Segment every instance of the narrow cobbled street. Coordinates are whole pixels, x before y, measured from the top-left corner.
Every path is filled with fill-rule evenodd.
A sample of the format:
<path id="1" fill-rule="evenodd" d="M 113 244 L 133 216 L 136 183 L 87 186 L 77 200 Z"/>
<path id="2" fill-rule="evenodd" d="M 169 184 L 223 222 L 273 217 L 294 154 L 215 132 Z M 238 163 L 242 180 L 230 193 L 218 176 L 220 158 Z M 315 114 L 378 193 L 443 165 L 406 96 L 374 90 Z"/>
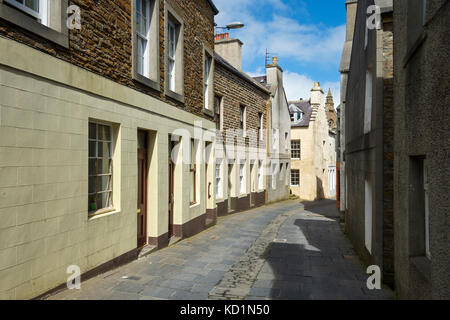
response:
<path id="1" fill-rule="evenodd" d="M 218 219 L 218 225 L 192 238 L 184 240 L 170 247 L 147 256 L 129 264 L 83 282 L 80 290 L 66 290 L 48 298 L 50 299 L 139 299 L 143 300 L 164 299 L 193 300 L 213 299 L 392 299 L 394 294 L 389 290 L 368 290 L 366 286 L 367 276 L 365 270 L 339 226 L 335 201 L 326 200 L 307 204 L 302 204 L 297 201 L 287 201 Z"/>

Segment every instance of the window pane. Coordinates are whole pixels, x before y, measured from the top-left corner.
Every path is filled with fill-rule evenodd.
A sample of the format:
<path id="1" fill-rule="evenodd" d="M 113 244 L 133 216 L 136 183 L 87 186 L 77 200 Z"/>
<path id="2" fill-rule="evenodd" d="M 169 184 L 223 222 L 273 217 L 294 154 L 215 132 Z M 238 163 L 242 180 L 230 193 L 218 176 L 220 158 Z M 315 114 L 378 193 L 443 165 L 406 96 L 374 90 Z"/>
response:
<path id="1" fill-rule="evenodd" d="M 94 123 L 89 123 L 89 139 L 95 139 L 97 138 L 96 131 L 96 124 Z"/>
<path id="2" fill-rule="evenodd" d="M 91 159 L 89 159 L 89 175 L 95 175 L 97 172 L 97 160 Z"/>
<path id="3" fill-rule="evenodd" d="M 93 177 L 89 177 L 89 189 L 88 193 L 91 194 L 96 192 L 96 186 L 95 182 L 96 178 L 95 176 Z"/>
<path id="4" fill-rule="evenodd" d="M 111 190 L 111 183 L 110 185 L 111 180 L 111 176 L 107 175 L 108 176 L 99 176 L 98 179 L 98 183 L 97 185 L 98 191 L 107 191 Z"/>
<path id="5" fill-rule="evenodd" d="M 96 151 L 96 142 L 94 141 L 89 141 L 89 157 L 95 157 L 97 156 Z"/>
<path id="6" fill-rule="evenodd" d="M 25 6 L 37 12 L 39 12 L 39 0 L 25 0 Z M 18 1 L 21 2 L 23 1 Z"/>
<path id="7" fill-rule="evenodd" d="M 195 202 L 195 196 L 194 198 L 195 193 L 194 191 L 195 177 L 195 173 L 191 171 L 190 174 L 190 202 L 193 203 Z"/>
<path id="8" fill-rule="evenodd" d="M 88 199 L 88 211 L 91 212 L 95 211 L 97 210 L 96 201 L 96 197 L 94 194 L 93 196 L 89 196 Z"/>
<path id="9" fill-rule="evenodd" d="M 98 142 L 98 157 L 102 158 L 111 158 L 112 156 L 112 152 L 111 147 L 112 149 L 112 144 L 109 142 Z"/>
<path id="10" fill-rule="evenodd" d="M 97 210 L 111 207 L 111 202 L 110 193 L 108 192 L 104 193 L 102 193 L 97 195 Z"/>
<path id="11" fill-rule="evenodd" d="M 98 133 L 99 131 L 98 138 L 100 140 L 111 141 L 111 127 L 103 125 L 98 125 Z"/>
<path id="12" fill-rule="evenodd" d="M 112 160 L 108 159 L 102 159 L 98 160 L 98 174 L 108 174 L 112 173 L 111 171 L 112 167 L 111 169 Z"/>

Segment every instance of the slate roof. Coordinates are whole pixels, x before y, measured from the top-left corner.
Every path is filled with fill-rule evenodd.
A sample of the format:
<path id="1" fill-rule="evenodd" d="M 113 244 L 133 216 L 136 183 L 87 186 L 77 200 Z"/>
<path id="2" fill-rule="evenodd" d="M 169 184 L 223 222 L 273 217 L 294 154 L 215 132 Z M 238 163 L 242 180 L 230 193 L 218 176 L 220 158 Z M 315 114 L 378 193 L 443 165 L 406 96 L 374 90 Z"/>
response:
<path id="1" fill-rule="evenodd" d="M 310 100 L 301 100 L 297 101 L 292 101 L 288 102 L 290 114 L 292 114 L 298 112 L 303 112 L 303 120 L 297 123 L 291 123 L 291 127 L 308 127 L 311 118 L 312 110 L 310 102 Z"/>
<path id="2" fill-rule="evenodd" d="M 230 71 L 243 79 L 247 81 L 260 90 L 270 95 L 270 91 L 265 87 L 260 84 L 247 74 L 244 72 L 237 69 L 231 65 L 228 61 L 223 58 L 216 52 L 214 57 L 215 61 L 226 68 Z"/>
<path id="3" fill-rule="evenodd" d="M 253 77 L 253 79 L 261 85 L 265 87 L 268 90 L 270 90 L 271 86 L 267 84 L 267 76 L 260 76 L 256 77 Z"/>

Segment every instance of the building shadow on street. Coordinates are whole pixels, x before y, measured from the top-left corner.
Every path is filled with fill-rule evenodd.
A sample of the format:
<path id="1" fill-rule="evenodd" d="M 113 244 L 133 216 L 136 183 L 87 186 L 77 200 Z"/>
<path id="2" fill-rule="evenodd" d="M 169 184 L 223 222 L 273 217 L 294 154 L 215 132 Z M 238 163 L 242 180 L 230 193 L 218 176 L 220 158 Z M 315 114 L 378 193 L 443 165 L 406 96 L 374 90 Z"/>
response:
<path id="1" fill-rule="evenodd" d="M 329 200 L 323 200 L 318 202 L 305 203 L 306 214 L 292 216 L 280 229 L 277 239 L 270 244 L 264 255 L 266 261 L 258 277 L 257 285 L 270 289 L 269 298 L 274 299 L 289 300 L 318 299 L 333 300 L 337 299 L 342 300 L 353 299 L 357 300 L 382 298 L 382 292 L 369 292 L 366 286 L 366 278 L 363 266 L 356 256 L 350 243 L 342 233 L 333 210 L 329 207 L 335 205 L 335 201 Z"/>

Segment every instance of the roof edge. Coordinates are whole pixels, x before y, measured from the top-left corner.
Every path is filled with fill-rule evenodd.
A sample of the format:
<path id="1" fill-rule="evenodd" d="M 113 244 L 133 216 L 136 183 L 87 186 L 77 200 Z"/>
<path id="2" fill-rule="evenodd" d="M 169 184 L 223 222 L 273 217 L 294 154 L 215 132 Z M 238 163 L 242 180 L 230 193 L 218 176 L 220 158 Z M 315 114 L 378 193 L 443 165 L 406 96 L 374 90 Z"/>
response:
<path id="1" fill-rule="evenodd" d="M 207 0 L 207 1 L 213 10 L 215 16 L 216 15 L 220 12 L 219 11 L 215 5 L 212 0 Z"/>

